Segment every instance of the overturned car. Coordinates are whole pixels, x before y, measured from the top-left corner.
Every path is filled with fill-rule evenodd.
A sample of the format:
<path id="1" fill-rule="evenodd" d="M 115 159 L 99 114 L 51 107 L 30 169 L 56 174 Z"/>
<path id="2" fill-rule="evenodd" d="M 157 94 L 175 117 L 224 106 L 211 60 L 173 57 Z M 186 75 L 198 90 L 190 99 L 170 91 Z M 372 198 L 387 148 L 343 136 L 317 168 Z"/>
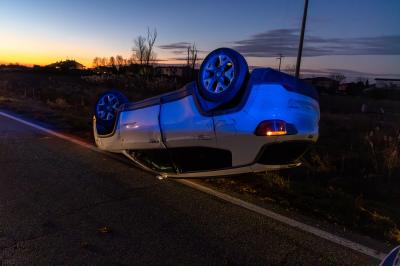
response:
<path id="1" fill-rule="evenodd" d="M 248 65 L 242 55 L 229 48 L 220 48 L 210 53 L 204 60 L 200 68 L 197 81 L 188 84 L 179 90 L 157 96 L 138 102 L 128 102 L 125 96 L 117 91 L 109 91 L 101 94 L 96 104 L 93 127 L 96 145 L 101 149 L 124 154 L 139 166 L 164 177 L 179 177 L 184 178 L 229 175 L 299 166 L 298 158 L 318 139 L 318 124 L 320 115 L 318 95 L 313 87 L 291 76 L 269 68 L 258 68 L 249 73 Z"/>

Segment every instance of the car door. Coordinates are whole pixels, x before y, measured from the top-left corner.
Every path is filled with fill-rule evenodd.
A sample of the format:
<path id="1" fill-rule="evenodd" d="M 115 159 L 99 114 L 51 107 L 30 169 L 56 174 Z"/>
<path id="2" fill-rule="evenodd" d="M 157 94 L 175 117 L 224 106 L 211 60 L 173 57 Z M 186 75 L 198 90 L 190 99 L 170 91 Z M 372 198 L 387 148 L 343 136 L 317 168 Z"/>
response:
<path id="1" fill-rule="evenodd" d="M 198 110 L 191 95 L 182 98 L 162 103 L 160 117 L 161 130 L 164 142 L 168 148 L 189 147 L 215 147 L 216 142 L 214 130 L 213 119 L 211 116 L 203 116 Z"/>
<path id="2" fill-rule="evenodd" d="M 159 120 L 160 104 L 153 104 L 155 105 L 146 106 L 138 108 L 133 108 L 129 110 L 120 113 L 119 122 L 121 138 L 122 145 L 124 149 L 134 150 L 143 149 L 158 149 L 163 148 L 159 124 Z"/>
<path id="3" fill-rule="evenodd" d="M 178 172 L 193 172 L 204 171 L 212 169 L 221 168 L 221 163 L 225 163 L 222 167 L 229 166 L 230 161 L 227 163 L 219 158 L 215 161 L 215 154 L 219 154 L 220 150 L 216 150 L 216 141 L 212 116 L 203 116 L 198 110 L 191 95 L 186 97 L 179 99 L 163 103 L 161 107 L 160 120 L 163 139 L 173 162 Z"/>

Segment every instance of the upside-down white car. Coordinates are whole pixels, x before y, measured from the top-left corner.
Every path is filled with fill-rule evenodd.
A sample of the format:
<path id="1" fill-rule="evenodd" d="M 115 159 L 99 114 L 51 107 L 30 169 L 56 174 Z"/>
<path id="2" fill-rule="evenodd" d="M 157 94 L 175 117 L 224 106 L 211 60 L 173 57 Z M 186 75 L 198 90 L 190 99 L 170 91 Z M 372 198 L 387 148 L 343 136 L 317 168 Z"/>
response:
<path id="1" fill-rule="evenodd" d="M 318 138 L 318 124 L 320 115 L 318 97 L 317 93 L 313 87 L 291 76 L 269 68 L 254 69 L 250 75 L 245 59 L 237 52 L 228 48 L 220 48 L 210 53 L 202 63 L 197 82 L 190 83 L 178 90 L 138 102 L 129 102 L 119 91 L 109 91 L 101 94 L 96 104 L 93 125 L 95 141 L 100 149 L 112 152 L 122 153 L 143 168 L 164 177 L 178 177 L 183 178 L 221 176 L 286 168 L 299 165 L 298 159 Z"/>

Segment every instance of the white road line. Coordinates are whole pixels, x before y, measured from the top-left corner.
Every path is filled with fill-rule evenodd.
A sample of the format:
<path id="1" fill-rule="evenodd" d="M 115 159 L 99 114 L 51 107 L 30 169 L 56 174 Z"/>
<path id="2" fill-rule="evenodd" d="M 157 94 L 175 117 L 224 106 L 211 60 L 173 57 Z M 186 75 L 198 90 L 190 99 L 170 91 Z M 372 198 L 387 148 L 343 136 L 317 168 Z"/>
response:
<path id="1" fill-rule="evenodd" d="M 239 206 L 267 217 L 285 224 L 290 226 L 312 234 L 319 237 L 337 244 L 351 249 L 377 259 L 382 260 L 386 255 L 380 252 L 344 238 L 335 235 L 320 229 L 300 222 L 282 215 L 256 205 L 231 196 L 212 189 L 189 180 L 177 179 L 176 181 L 185 185 L 222 199 L 235 205 Z"/>
<path id="2" fill-rule="evenodd" d="M 57 137 L 79 145 L 90 149 L 95 151 L 102 152 L 102 151 L 93 145 L 84 141 L 79 139 L 72 136 L 68 136 L 67 134 L 61 133 L 55 131 L 41 126 L 17 117 L 0 111 L 0 115 L 16 121 L 34 128 L 38 130 Z"/>
<path id="3" fill-rule="evenodd" d="M 173 179 L 177 182 L 192 188 L 216 197 L 224 200 L 225 201 L 249 210 L 287 225 L 291 227 L 296 228 L 314 235 L 339 245 L 369 256 L 379 260 L 382 260 L 387 255 L 376 250 L 367 247 L 363 245 L 335 235 L 320 229 L 300 222 L 256 205 L 217 191 L 189 180 L 181 179 Z M 103 153 L 105 153 L 91 144 L 59 132 L 43 127 L 6 113 L 0 111 L 0 115 L 1 115 L 29 126 L 46 133 L 92 150 Z"/>

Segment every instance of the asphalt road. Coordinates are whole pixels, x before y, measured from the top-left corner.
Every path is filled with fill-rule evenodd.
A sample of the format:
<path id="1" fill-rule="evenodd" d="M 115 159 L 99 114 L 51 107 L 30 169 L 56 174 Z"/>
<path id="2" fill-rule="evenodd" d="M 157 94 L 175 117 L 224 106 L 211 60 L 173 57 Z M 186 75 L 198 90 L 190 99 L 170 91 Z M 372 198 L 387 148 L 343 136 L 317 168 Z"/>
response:
<path id="1" fill-rule="evenodd" d="M 379 261 L 298 230 L 170 180 L 159 180 L 127 163 L 108 156 L 42 133 L 30 127 L 0 116 L 0 265 L 87 265 L 153 264 L 188 265 L 376 265 Z"/>

